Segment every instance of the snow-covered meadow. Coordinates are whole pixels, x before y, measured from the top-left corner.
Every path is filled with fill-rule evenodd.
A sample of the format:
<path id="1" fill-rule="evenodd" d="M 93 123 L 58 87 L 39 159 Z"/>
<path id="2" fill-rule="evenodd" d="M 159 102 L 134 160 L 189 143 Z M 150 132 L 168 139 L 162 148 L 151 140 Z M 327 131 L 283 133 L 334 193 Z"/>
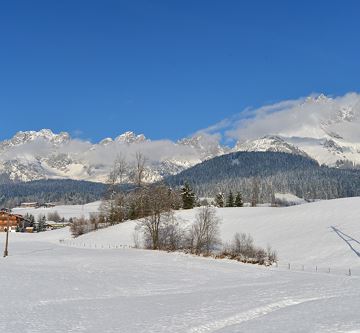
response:
<path id="1" fill-rule="evenodd" d="M 12 209 L 12 213 L 24 215 L 27 213 L 32 214 L 35 218 L 40 215 L 46 215 L 50 213 L 57 212 L 63 217 L 67 219 L 74 217 L 79 217 L 84 216 L 85 218 L 89 218 L 90 214 L 97 213 L 100 205 L 100 201 L 94 202 L 82 205 L 61 205 L 49 208 L 44 207 L 36 208 L 24 208 L 20 207 Z"/>
<path id="2" fill-rule="evenodd" d="M 232 261 L 195 257 L 181 254 L 121 248 L 114 249 L 115 245 L 133 245 L 133 233 L 135 222 L 129 222 L 81 236 L 70 246 L 58 243 L 60 239 L 70 239 L 69 229 L 64 229 L 36 234 L 10 234 L 10 257 L 0 260 L 1 273 L 0 332 L 222 332 L 360 332 L 360 319 L 358 312 L 360 301 L 360 198 L 349 198 L 301 205 L 284 208 L 225 208 L 216 210 L 222 219 L 221 230 L 222 238 L 225 243 L 237 231 L 251 233 L 257 245 L 265 246 L 269 243 L 278 251 L 281 267 L 265 267 L 243 264 Z M 70 211 L 73 216 L 92 212 L 97 204 L 93 204 L 88 210 L 84 207 L 57 207 L 53 209 L 64 215 Z M 195 216 L 196 210 L 177 212 L 183 223 L 189 223 Z M 352 268 L 353 276 L 346 276 L 348 268 Z M 295 270 L 286 269 L 289 261 Z M 91 244 L 104 245 L 95 249 Z M 327 267 L 331 267 L 331 274 L 327 273 Z M 5 245 L 1 237 L 0 246 Z M 315 273 L 315 266 L 321 268 Z"/>
<path id="3" fill-rule="evenodd" d="M 224 243 L 230 241 L 236 232 L 251 233 L 257 245 L 264 247 L 268 245 L 277 250 L 280 264 L 286 265 L 289 263 L 295 265 L 294 268 L 314 269 L 319 268 L 327 271 L 329 267 L 335 272 L 341 272 L 350 268 L 360 276 L 360 197 L 315 202 L 294 206 L 278 208 L 267 207 L 217 208 L 217 214 L 221 219 L 221 237 Z M 131 221 L 84 235 L 73 241 L 68 229 L 63 231 L 62 238 L 74 246 L 85 247 L 96 247 L 111 248 L 123 245 L 133 247 L 134 243 L 134 231 L 137 221 Z M 24 209 L 13 209 L 17 213 L 24 214 L 28 212 L 35 216 L 56 211 L 66 218 L 83 216 L 87 217 L 92 213 L 97 212 L 100 202 L 95 202 L 87 205 L 67 206 L 59 206 L 52 208 Z M 185 225 L 189 225 L 195 218 L 197 209 L 177 211 L 176 217 Z"/>

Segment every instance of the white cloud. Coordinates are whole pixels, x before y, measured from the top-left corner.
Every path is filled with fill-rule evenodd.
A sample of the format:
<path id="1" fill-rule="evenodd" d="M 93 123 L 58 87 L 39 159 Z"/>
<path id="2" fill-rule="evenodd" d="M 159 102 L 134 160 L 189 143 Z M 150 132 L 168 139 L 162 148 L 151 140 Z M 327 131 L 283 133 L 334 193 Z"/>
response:
<path id="1" fill-rule="evenodd" d="M 141 152 L 146 158 L 150 164 L 165 160 L 195 161 L 199 161 L 199 153 L 194 148 L 187 146 L 179 145 L 169 140 L 146 141 L 137 143 L 130 144 L 113 141 L 106 145 L 94 144 L 88 141 L 84 141 L 80 139 L 72 139 L 67 142 L 60 145 L 55 145 L 47 140 L 42 138 L 37 138 L 32 141 L 6 148 L 2 153 L 2 160 L 8 160 L 19 159 L 23 161 L 33 161 L 40 158 L 48 157 L 53 154 L 65 154 L 71 157 L 75 161 L 83 161 L 92 165 L 98 165 L 111 166 L 118 155 L 125 156 L 130 163 L 134 161 L 137 152 Z"/>
<path id="2" fill-rule="evenodd" d="M 262 137 L 266 135 L 272 135 L 293 136 L 319 138 L 326 136 L 326 131 L 333 131 L 340 134 L 349 141 L 360 141 L 360 94 L 354 93 L 349 93 L 343 96 L 333 98 L 329 98 L 322 95 L 285 101 L 253 110 L 247 110 L 245 113 L 246 119 L 241 119 L 234 123 L 226 131 L 226 136 L 240 141 Z"/>

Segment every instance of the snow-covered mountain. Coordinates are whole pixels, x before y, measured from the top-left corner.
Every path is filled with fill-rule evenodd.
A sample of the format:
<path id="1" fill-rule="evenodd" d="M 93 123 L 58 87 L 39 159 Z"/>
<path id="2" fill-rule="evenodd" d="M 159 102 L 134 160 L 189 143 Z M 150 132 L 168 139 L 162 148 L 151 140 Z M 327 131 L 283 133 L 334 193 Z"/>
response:
<path id="1" fill-rule="evenodd" d="M 295 101 L 275 112 L 272 107 L 260 110 L 253 119 L 244 122 L 238 132 L 239 141 L 234 150 L 239 151 L 278 151 L 308 156 L 323 164 L 334 167 L 356 167 L 360 165 L 360 97 L 356 94 L 349 94 L 335 99 L 321 95 L 307 98 L 303 100 Z"/>
<path id="2" fill-rule="evenodd" d="M 299 155 L 306 157 L 310 157 L 306 153 L 297 147 L 297 146 L 287 142 L 280 136 L 273 136 L 269 135 L 258 139 L 252 140 L 248 140 L 242 143 L 237 144 L 234 150 L 237 151 L 255 152 L 253 151 L 262 152 L 280 152 Z"/>
<path id="3" fill-rule="evenodd" d="M 126 132 L 114 138 L 106 138 L 95 144 L 85 141 L 71 138 L 69 134 L 65 132 L 57 134 L 48 129 L 37 131 L 18 132 L 13 138 L 0 142 L 0 174 L 7 175 L 11 180 L 24 181 L 59 178 L 64 179 L 87 180 L 105 182 L 116 158 L 120 156 L 125 157 L 129 164 L 133 164 L 136 152 L 142 152 L 147 161 L 146 166 L 145 181 L 150 182 L 158 180 L 167 175 L 175 174 L 204 160 L 224 153 L 226 149 L 221 147 L 216 140 L 212 140 L 205 135 L 197 135 L 192 138 L 183 139 L 176 143 L 168 140 L 151 141 L 142 134 L 138 135 L 132 132 Z"/>
<path id="4" fill-rule="evenodd" d="M 198 134 L 191 137 L 182 139 L 177 142 L 179 144 L 185 146 L 190 147 L 199 152 L 202 160 L 210 159 L 211 158 L 222 155 L 231 151 L 230 147 L 223 146 L 219 144 L 219 140 L 213 136 L 202 134 Z"/>
<path id="5" fill-rule="evenodd" d="M 234 151 L 260 151 L 283 152 L 300 155 L 314 159 L 320 163 L 335 167 L 360 167 L 360 94 L 351 93 L 341 97 L 331 98 L 324 95 L 313 96 L 303 99 L 282 102 L 255 110 L 252 115 L 235 124 L 236 128 L 229 131 L 231 137 L 239 140 L 234 148 L 223 146 L 219 143 L 220 135 L 211 135 L 203 131 L 191 137 L 174 142 L 169 140 L 149 140 L 142 134 L 138 135 L 130 131 L 113 138 L 106 138 L 97 143 L 72 138 L 68 133 L 63 132 L 56 134 L 49 130 L 18 132 L 13 138 L 0 142 L 0 179 L 7 179 L 26 181 L 57 178 L 105 182 L 116 158 L 120 155 L 126 158 L 129 164 L 133 164 L 136 152 L 142 152 L 147 160 L 146 181 L 150 182 L 158 180 L 165 176 L 176 174 L 205 160 Z"/>

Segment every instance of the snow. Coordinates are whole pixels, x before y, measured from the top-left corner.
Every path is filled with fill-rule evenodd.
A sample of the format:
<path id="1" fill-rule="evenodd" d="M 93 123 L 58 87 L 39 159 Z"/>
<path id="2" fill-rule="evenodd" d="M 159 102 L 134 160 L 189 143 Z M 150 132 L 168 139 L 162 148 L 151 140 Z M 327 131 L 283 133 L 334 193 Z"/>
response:
<path id="1" fill-rule="evenodd" d="M 163 252 L 129 249 L 105 250 L 84 249 L 59 245 L 55 239 L 64 237 L 65 229 L 37 234 L 10 234 L 10 257 L 0 259 L 1 273 L 0 332 L 12 333 L 33 332 L 120 332 L 124 333 L 177 332 L 197 333 L 203 332 L 354 332 L 360 329 L 360 320 L 358 313 L 360 302 L 359 278 L 328 274 L 300 272 L 242 264 L 226 260 L 217 260 Z M 4 246 L 1 238 L 0 247 Z"/>
<path id="2" fill-rule="evenodd" d="M 221 237 L 224 243 L 230 242 L 237 231 L 251 234 L 254 239 L 256 245 L 264 247 L 269 245 L 278 252 L 280 265 L 285 267 L 290 263 L 293 268 L 302 269 L 314 271 L 317 265 L 319 270 L 327 271 L 330 266 L 332 272 L 342 274 L 351 268 L 353 273 L 360 276 L 360 230 L 359 226 L 360 206 L 360 197 L 356 197 L 308 203 L 296 206 L 284 207 L 270 207 L 216 208 L 217 214 L 221 219 Z M 92 248 L 96 245 L 98 247 L 109 248 L 124 246 L 130 247 L 134 246 L 134 230 L 136 226 L 136 221 L 130 221 L 81 236 L 73 241 L 69 232 L 62 237 L 74 246 Z M 82 206 L 57 206 L 53 208 L 40 208 L 36 209 L 20 208 L 13 209 L 15 213 L 23 214 L 27 212 L 36 215 L 56 211 L 65 218 L 83 216 L 88 217 L 90 213 L 96 213 L 101 202 L 95 202 Z M 185 227 L 194 221 L 197 209 L 177 211 L 176 215 Z M 288 194 L 284 194 L 285 198 L 289 198 Z"/>
<path id="3" fill-rule="evenodd" d="M 101 201 L 97 201 L 83 205 L 61 205 L 49 208 L 42 207 L 38 208 L 23 208 L 19 207 L 12 209 L 12 213 L 24 215 L 27 213 L 32 214 L 35 218 L 40 215 L 46 215 L 50 213 L 58 212 L 60 216 L 66 219 L 73 217 L 79 217 L 83 216 L 88 219 L 90 215 L 94 213 L 98 213 L 99 208 Z"/>
<path id="4" fill-rule="evenodd" d="M 360 110 L 359 106 L 360 94 L 350 93 L 333 99 L 322 95 L 297 100 L 281 102 L 273 105 L 269 105 L 253 111 L 254 116 L 242 121 L 238 127 L 231 132 L 234 136 L 241 139 L 234 151 L 278 151 L 309 156 L 320 163 L 333 167 L 344 161 L 351 162 L 356 165 L 360 165 L 360 153 L 359 119 Z"/>
<path id="5" fill-rule="evenodd" d="M 222 220 L 221 233 L 224 241 L 229 240 L 236 231 L 249 232 L 253 235 L 257 244 L 264 246 L 269 242 L 276 248 L 283 263 L 305 264 L 305 271 L 288 270 L 286 266 L 266 267 L 239 263 L 235 261 L 196 257 L 179 253 L 170 253 L 123 248 L 95 247 L 90 244 L 123 244 L 133 245 L 132 237 L 135 221 L 128 222 L 81 236 L 72 243 L 60 243 L 59 241 L 70 237 L 68 228 L 35 234 L 10 233 L 9 257 L 0 259 L 1 275 L 0 332 L 12 333 L 33 332 L 130 332 L 185 332 L 189 333 L 210 332 L 360 332 L 360 318 L 358 314 L 360 303 L 360 270 L 359 246 L 360 232 L 358 221 L 360 210 L 360 198 L 349 198 L 282 208 L 228 208 L 216 209 Z M 83 206 L 60 206 L 50 209 L 35 209 L 42 212 L 56 210 L 62 215 L 72 216 L 88 214 L 99 206 L 98 202 Z M 196 213 L 196 209 L 176 213 L 186 224 L 192 221 Z M 322 263 L 324 267 L 331 265 L 333 275 L 321 270 L 315 272 L 311 266 Z M 4 246 L 4 234 L 0 234 L 0 248 Z M 349 266 L 354 271 L 353 276 L 346 276 Z"/>
<path id="6" fill-rule="evenodd" d="M 298 197 L 295 195 L 291 193 L 275 193 L 275 197 L 276 199 L 282 201 L 280 202 L 286 203 L 290 205 L 297 205 L 307 203 L 307 202 L 305 199 Z"/>

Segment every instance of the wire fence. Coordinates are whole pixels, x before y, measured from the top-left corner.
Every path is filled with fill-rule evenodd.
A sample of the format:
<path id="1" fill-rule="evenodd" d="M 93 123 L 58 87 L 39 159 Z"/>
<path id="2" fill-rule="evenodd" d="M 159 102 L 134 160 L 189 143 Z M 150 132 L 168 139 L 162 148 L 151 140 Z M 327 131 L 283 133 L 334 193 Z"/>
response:
<path id="1" fill-rule="evenodd" d="M 308 265 L 295 263 L 290 263 L 278 262 L 271 267 L 282 269 L 280 270 L 301 271 L 311 273 L 315 273 L 330 274 L 348 276 L 355 276 L 360 277 L 360 268 L 354 268 L 334 267 L 323 265 Z"/>
<path id="2" fill-rule="evenodd" d="M 59 242 L 62 245 L 78 248 L 95 249 L 127 249 L 134 248 L 136 247 L 125 244 L 109 243 L 103 244 L 105 243 L 99 243 L 91 241 L 92 242 L 85 241 L 81 241 L 69 239 L 60 239 Z"/>
<path id="3" fill-rule="evenodd" d="M 270 267 L 275 269 L 302 272 L 312 273 L 327 274 L 347 276 L 360 277 L 360 268 L 354 268 L 334 267 L 322 265 L 313 265 L 293 263 L 277 262 Z M 136 249 L 136 247 L 127 244 L 109 243 L 100 243 L 92 241 L 83 241 L 71 239 L 60 239 L 59 242 L 61 245 L 78 248 L 91 249 Z"/>

